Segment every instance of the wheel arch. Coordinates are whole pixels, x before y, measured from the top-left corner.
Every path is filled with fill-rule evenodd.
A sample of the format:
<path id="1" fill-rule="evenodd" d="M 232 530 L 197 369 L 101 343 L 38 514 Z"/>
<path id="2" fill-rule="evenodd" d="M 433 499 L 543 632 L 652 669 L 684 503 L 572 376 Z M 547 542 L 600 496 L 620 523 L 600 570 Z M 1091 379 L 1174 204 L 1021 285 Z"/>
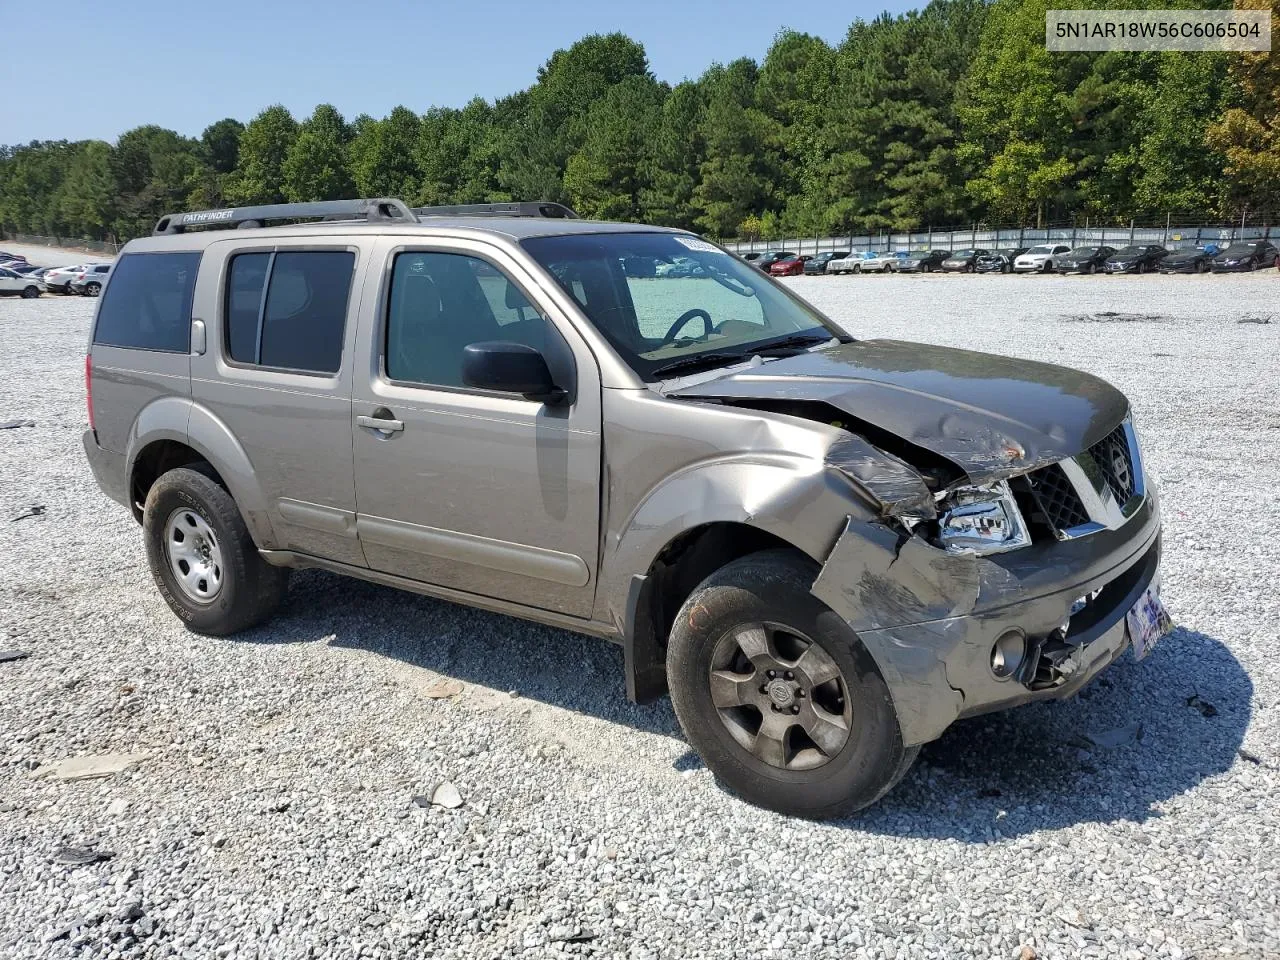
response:
<path id="1" fill-rule="evenodd" d="M 143 409 L 131 432 L 126 468 L 131 509 L 140 520 L 141 508 L 151 484 L 166 470 L 198 463 L 205 464 L 217 480 L 233 497 L 256 544 L 267 549 L 276 545 L 265 499 L 246 452 L 227 426 L 209 410 L 187 398 L 165 397 Z"/>

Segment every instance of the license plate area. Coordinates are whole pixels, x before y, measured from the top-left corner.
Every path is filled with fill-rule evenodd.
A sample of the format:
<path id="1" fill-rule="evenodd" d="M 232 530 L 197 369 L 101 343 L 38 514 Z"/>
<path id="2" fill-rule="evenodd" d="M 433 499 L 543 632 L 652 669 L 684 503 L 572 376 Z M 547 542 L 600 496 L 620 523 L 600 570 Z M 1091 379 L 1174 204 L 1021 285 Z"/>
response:
<path id="1" fill-rule="evenodd" d="M 1126 615 L 1126 625 L 1136 660 L 1142 660 L 1147 656 L 1158 641 L 1172 630 L 1173 624 L 1170 616 L 1161 599 L 1159 580 L 1153 580 L 1136 603 L 1130 609 Z"/>

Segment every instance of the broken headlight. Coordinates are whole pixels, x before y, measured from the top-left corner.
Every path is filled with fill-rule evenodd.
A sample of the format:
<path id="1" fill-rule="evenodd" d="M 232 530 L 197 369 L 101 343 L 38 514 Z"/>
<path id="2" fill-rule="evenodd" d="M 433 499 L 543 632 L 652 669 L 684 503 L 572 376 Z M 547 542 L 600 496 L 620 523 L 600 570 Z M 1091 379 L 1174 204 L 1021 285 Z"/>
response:
<path id="1" fill-rule="evenodd" d="M 994 554 L 1028 546 L 1031 540 L 1021 513 L 1007 482 L 1001 481 L 987 486 L 955 488 L 948 492 L 938 505 L 939 514 L 935 544 L 951 553 Z"/>

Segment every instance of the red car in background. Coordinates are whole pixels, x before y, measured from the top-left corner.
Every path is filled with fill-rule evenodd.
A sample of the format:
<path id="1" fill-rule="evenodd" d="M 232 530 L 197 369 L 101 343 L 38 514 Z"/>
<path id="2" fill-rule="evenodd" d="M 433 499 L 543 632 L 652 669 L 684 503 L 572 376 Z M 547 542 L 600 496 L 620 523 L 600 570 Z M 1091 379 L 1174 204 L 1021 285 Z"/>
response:
<path id="1" fill-rule="evenodd" d="M 804 263 L 813 258 L 809 255 L 793 255 L 770 264 L 769 271 L 772 276 L 799 276 L 803 275 Z"/>

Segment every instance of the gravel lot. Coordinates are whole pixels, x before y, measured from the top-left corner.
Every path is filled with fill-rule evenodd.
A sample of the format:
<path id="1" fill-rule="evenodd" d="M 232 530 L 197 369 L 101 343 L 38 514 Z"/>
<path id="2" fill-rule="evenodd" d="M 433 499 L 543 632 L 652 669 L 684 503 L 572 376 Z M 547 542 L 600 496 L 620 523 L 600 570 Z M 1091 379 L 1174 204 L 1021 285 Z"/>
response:
<path id="1" fill-rule="evenodd" d="M 1075 365 L 1112 380 L 1131 396 L 1166 509 L 1165 594 L 1180 627 L 1141 665 L 1126 658 L 1077 699 L 961 723 L 930 747 L 898 790 L 858 819 L 816 825 L 755 810 L 723 793 L 684 744 L 668 703 L 639 708 L 624 700 L 619 650 L 597 641 L 313 571 L 295 575 L 287 608 L 273 624 L 231 641 L 186 634 L 152 587 L 137 526 L 95 488 L 81 453 L 83 349 L 92 302 L 78 299 L 0 300 L 0 421 L 31 417 L 37 426 L 0 431 L 0 646 L 32 653 L 0 667 L 0 957 L 94 957 L 1019 957 L 1219 957 L 1280 956 L 1280 593 L 1275 586 L 1280 528 L 1280 276 L 1267 274 L 1209 278 L 869 277 L 796 279 L 795 288 L 859 334 L 931 341 Z M 133 770 L 96 781 L 32 777 L 35 769 L 68 757 L 146 752 Z M 456 810 L 413 803 L 447 780 L 464 799 Z M 1106 749 L 1089 741 L 1138 722 L 1141 738 Z M 68 845 L 114 855 L 90 865 L 66 864 Z M 441 680 L 461 681 L 461 693 L 439 699 Z"/>

